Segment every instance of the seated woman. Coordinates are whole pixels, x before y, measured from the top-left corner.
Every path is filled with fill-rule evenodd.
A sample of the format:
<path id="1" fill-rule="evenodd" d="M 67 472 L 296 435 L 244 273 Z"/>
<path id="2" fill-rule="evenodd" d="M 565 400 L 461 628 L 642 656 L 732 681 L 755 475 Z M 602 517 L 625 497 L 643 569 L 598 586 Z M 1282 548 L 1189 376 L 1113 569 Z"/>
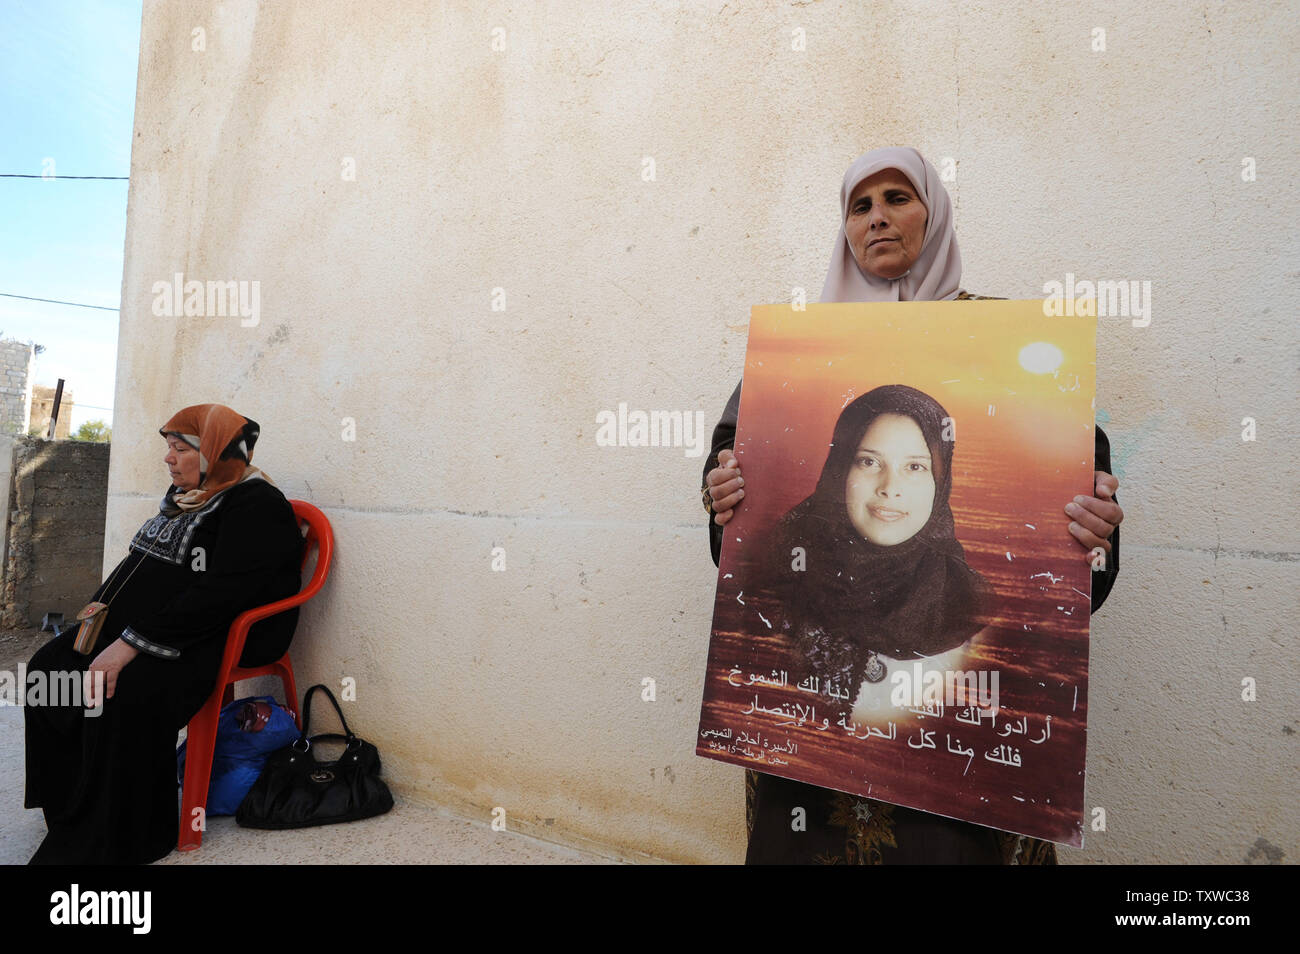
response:
<path id="1" fill-rule="evenodd" d="M 152 862 L 170 853 L 178 838 L 176 736 L 212 694 L 230 623 L 242 612 L 298 592 L 303 541 L 294 513 L 283 494 L 250 462 L 259 427 L 222 404 L 186 407 L 159 429 L 167 443 L 166 463 L 173 478 L 157 513 L 137 530 L 125 557 L 93 597 L 107 606 L 105 621 L 89 656 L 74 648 L 77 629 L 65 632 L 35 652 L 28 673 L 81 672 L 89 697 L 102 679 L 102 698 L 86 699 L 86 705 L 103 706 L 99 714 L 69 703 L 26 706 L 26 808 L 43 808 L 49 832 L 30 862 L 36 864 L 131 864 Z M 241 663 L 250 666 L 272 663 L 287 651 L 297 620 L 297 608 L 256 623 L 250 630 Z"/>
<path id="2" fill-rule="evenodd" d="M 995 596 L 988 582 L 967 564 L 957 537 L 949 501 L 954 441 L 942 439 L 947 411 L 931 397 L 906 385 L 886 385 L 862 395 L 843 408 L 835 426 L 831 446 L 814 492 L 780 519 L 768 540 L 769 591 L 777 598 L 781 632 L 792 642 L 794 671 L 817 677 L 820 694 L 855 702 L 854 719 L 897 718 L 886 677 L 900 666 L 922 661 L 927 671 L 959 669 L 966 642 L 989 622 Z"/>

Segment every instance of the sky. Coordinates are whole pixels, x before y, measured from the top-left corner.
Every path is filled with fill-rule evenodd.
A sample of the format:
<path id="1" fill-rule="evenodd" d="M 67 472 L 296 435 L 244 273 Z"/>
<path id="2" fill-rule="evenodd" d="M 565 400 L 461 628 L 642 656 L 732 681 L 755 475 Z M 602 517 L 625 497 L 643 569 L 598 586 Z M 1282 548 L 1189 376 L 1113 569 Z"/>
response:
<path id="1" fill-rule="evenodd" d="M 35 384 L 53 386 L 61 376 L 74 397 L 72 428 L 95 418 L 112 422 L 119 305 L 122 277 L 128 181 L 73 181 L 58 176 L 129 176 L 142 0 L 0 0 L 0 174 L 43 175 L 51 158 L 55 179 L 0 178 L 0 337 L 34 342 L 46 348 L 36 361 Z M 4 295 L 18 295 L 104 306 L 111 311 L 19 300 Z"/>

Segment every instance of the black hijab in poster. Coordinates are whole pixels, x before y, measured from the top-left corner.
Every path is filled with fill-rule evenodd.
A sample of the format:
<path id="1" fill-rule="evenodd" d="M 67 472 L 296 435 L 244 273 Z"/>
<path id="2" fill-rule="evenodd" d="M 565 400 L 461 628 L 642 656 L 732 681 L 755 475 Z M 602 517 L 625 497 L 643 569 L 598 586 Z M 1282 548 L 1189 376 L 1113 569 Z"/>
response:
<path id="1" fill-rule="evenodd" d="M 995 597 L 992 587 L 968 563 L 956 535 L 950 504 L 954 429 L 947 411 L 929 395 L 905 385 L 885 385 L 856 398 L 840 414 L 816 490 L 782 518 L 771 533 L 767 546 L 766 589 L 780 605 L 781 629 L 796 650 L 791 663 L 800 676 L 815 675 L 822 687 L 855 692 L 860 683 L 881 683 L 889 674 L 889 661 L 921 659 L 959 647 L 986 625 Z M 895 462 L 883 460 L 879 450 L 862 442 L 874 424 L 888 416 L 906 426 L 910 421 L 920 433 L 919 453 L 901 463 L 909 476 L 893 480 L 921 485 L 911 496 L 910 512 L 886 511 L 887 520 L 872 517 L 882 501 L 897 507 L 900 496 L 874 480 L 869 494 L 845 493 L 855 468 L 870 479 Z M 857 512 L 859 524 L 889 532 L 902 523 L 893 543 L 874 542 L 855 525 L 851 508 Z M 928 519 L 916 512 L 929 503 Z"/>

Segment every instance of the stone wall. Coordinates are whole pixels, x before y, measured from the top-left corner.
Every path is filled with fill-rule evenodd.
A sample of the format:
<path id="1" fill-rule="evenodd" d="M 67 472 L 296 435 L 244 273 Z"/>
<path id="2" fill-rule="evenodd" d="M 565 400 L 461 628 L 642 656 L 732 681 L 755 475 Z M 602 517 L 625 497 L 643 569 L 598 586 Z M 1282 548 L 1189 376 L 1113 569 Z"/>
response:
<path id="1" fill-rule="evenodd" d="M 12 340 L 0 340 L 0 433 L 18 436 L 27 435 L 31 410 L 31 398 L 29 389 L 35 357 L 34 347 L 31 343 Z"/>
<path id="2" fill-rule="evenodd" d="M 0 595 L 0 626 L 11 628 L 38 625 L 46 612 L 62 612 L 68 620 L 90 599 L 101 579 L 110 444 L 53 440 L 25 437 L 13 441 L 11 489 L 8 499 L 9 518 Z"/>

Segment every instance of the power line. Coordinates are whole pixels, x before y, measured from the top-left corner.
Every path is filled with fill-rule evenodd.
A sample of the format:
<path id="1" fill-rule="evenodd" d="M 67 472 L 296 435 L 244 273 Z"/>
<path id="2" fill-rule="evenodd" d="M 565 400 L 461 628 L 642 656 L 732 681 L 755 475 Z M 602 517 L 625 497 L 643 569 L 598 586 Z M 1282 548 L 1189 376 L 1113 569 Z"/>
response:
<path id="1" fill-rule="evenodd" d="M 7 293 L 0 293 L 0 297 L 6 297 L 41 302 L 52 303 L 117 312 L 121 310 L 117 308 L 58 300 L 39 298 Z"/>
<path id="2" fill-rule="evenodd" d="M 8 293 L 0 293 L 0 297 L 9 297 L 19 299 L 59 304 L 117 312 L 120 309 L 80 303 L 24 296 Z M 74 401 L 72 406 L 81 408 L 107 411 L 111 413 L 114 408 L 82 404 L 78 404 Z"/>
<path id="3" fill-rule="evenodd" d="M 79 402 L 71 398 L 64 402 L 63 410 L 70 406 L 75 410 L 86 409 L 94 409 L 113 412 L 113 407 L 103 407 L 91 405 L 87 405 Z"/>
<path id="4" fill-rule="evenodd" d="M 55 180 L 59 179 L 82 180 L 116 180 L 124 181 L 129 180 L 129 176 L 83 176 L 51 175 L 51 176 L 32 174 L 0 174 L 0 178 L 11 178 L 44 179 Z"/>

